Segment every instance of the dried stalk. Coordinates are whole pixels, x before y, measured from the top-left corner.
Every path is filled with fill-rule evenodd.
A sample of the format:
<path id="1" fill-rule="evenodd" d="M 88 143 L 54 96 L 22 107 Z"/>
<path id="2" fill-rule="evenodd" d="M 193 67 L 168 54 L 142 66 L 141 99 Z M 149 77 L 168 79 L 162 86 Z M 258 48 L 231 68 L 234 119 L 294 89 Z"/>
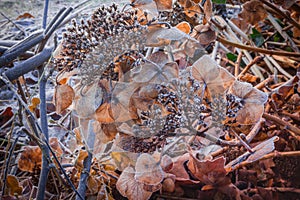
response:
<path id="1" fill-rule="evenodd" d="M 246 49 L 245 50 L 257 52 L 270 55 L 276 55 L 292 57 L 300 57 L 300 53 L 295 52 L 291 52 L 281 51 L 271 50 L 260 48 L 250 46 L 237 43 L 227 40 L 219 36 L 217 36 L 217 40 L 224 44 L 228 45 L 242 49 Z"/>
<path id="2" fill-rule="evenodd" d="M 284 121 L 281 119 L 272 115 L 265 113 L 264 112 L 263 116 L 265 119 L 270 120 L 276 123 L 277 125 L 284 126 L 285 129 L 288 130 L 292 131 L 293 132 L 299 136 L 300 136 L 300 129 L 293 125 L 288 122 Z"/>

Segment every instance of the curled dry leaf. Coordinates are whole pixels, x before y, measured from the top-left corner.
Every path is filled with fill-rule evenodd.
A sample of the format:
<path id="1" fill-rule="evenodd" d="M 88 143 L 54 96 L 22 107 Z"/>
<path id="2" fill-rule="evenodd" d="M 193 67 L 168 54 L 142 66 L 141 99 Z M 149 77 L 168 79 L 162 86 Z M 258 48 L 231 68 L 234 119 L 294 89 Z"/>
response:
<path id="1" fill-rule="evenodd" d="M 18 195 L 22 195 L 23 187 L 21 186 L 20 185 L 18 180 L 16 176 L 12 175 L 8 174 L 10 175 L 7 175 L 6 182 L 6 189 L 8 194 L 12 196 Z"/>
<path id="2" fill-rule="evenodd" d="M 264 105 L 268 99 L 268 95 L 265 93 L 255 88 L 250 84 L 246 82 L 235 81 L 232 85 L 229 91 L 229 92 L 238 98 L 242 99 L 243 108 L 242 109 L 238 111 L 236 121 L 240 124 L 252 124 L 257 122 L 261 117 L 263 113 L 264 109 Z"/>
<path id="3" fill-rule="evenodd" d="M 135 172 L 133 168 L 131 167 L 126 167 L 119 178 L 116 184 L 117 189 L 121 194 L 122 196 L 126 197 L 130 200 L 136 200 L 134 199 L 144 200 L 148 200 L 151 196 L 153 192 L 151 192 L 144 190 L 144 184 L 137 182 L 134 177 L 135 176 Z"/>
<path id="4" fill-rule="evenodd" d="M 186 163 L 188 162 L 189 158 L 189 153 L 186 153 L 182 155 L 177 157 L 173 158 L 173 167 L 167 172 L 174 175 L 175 175 L 176 182 L 180 184 L 186 184 L 191 185 L 199 183 L 199 181 L 197 180 L 192 180 L 191 181 L 190 176 L 186 169 Z"/>
<path id="5" fill-rule="evenodd" d="M 192 37 L 199 41 L 201 45 L 203 45 L 205 46 L 209 44 L 215 40 L 216 38 L 216 32 L 211 29 L 209 24 L 204 24 L 206 25 L 201 24 L 194 27 L 192 34 L 191 32 L 191 37 Z"/>
<path id="6" fill-rule="evenodd" d="M 89 176 L 87 180 L 87 184 L 86 182 L 87 187 L 92 194 L 97 194 L 100 188 L 101 184 L 102 183 L 98 180 L 97 180 L 95 176 Z"/>
<path id="7" fill-rule="evenodd" d="M 273 88 L 273 93 L 276 93 L 274 94 L 280 95 L 284 97 L 287 97 L 289 94 L 294 92 L 294 88 L 298 85 L 299 88 L 300 86 L 300 70 L 295 76 L 283 84 L 278 87 L 274 89 Z M 300 93 L 300 90 L 297 88 L 299 91 Z"/>
<path id="8" fill-rule="evenodd" d="M 210 56 L 206 55 L 204 55 L 193 64 L 192 69 L 192 76 L 197 80 L 204 83 L 210 93 L 210 96 L 215 96 L 222 95 L 229 86 L 233 83 L 235 79 L 233 75 L 231 74 L 225 69 L 219 66 L 218 65 Z"/>
<path id="9" fill-rule="evenodd" d="M 241 13 L 240 12 L 239 17 L 246 21 L 245 22 L 245 23 L 249 23 L 253 25 L 257 24 L 259 21 L 263 20 L 267 17 L 267 13 L 263 5 L 263 3 L 258 0 L 250 0 L 252 1 L 247 1 L 247 2 L 243 4 L 243 9 Z"/>
<path id="10" fill-rule="evenodd" d="M 189 170 L 190 170 L 194 177 L 195 177 L 203 183 L 207 184 L 208 185 L 218 185 L 223 182 L 226 177 L 227 172 L 226 171 L 224 167 L 225 167 L 225 163 L 226 159 L 223 156 L 215 159 L 210 158 L 203 160 L 199 160 L 193 152 L 190 152 L 190 158 L 187 164 Z"/>
<path id="11" fill-rule="evenodd" d="M 38 97 L 34 97 L 31 99 L 31 103 L 28 107 L 31 112 L 35 112 L 37 108 L 40 103 L 40 99 Z"/>

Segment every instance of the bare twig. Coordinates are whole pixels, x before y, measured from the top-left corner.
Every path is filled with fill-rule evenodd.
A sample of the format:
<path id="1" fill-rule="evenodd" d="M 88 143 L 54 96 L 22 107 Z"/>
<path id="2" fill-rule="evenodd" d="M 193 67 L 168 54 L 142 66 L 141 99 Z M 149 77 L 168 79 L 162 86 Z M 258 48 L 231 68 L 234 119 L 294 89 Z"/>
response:
<path id="1" fill-rule="evenodd" d="M 40 67 L 39 72 L 40 77 L 39 86 L 40 109 L 40 115 L 41 127 L 44 138 L 44 142 L 49 142 L 48 125 L 47 115 L 46 106 L 46 87 L 47 79 L 45 78 L 44 71 L 44 67 Z M 37 198 L 38 199 L 44 199 L 45 192 L 46 190 L 46 186 L 48 178 L 49 170 L 50 172 L 49 162 L 48 158 L 50 157 L 49 150 L 49 149 L 45 147 L 43 152 L 42 153 L 42 164 L 40 176 L 38 185 Z"/>
<path id="2" fill-rule="evenodd" d="M 300 129 L 293 125 L 288 122 L 284 121 L 281 119 L 275 116 L 265 113 L 264 112 L 263 116 L 265 119 L 270 120 L 276 123 L 277 125 L 284 126 L 285 129 L 288 130 L 289 130 L 295 133 L 299 136 L 300 136 Z"/>
<path id="3" fill-rule="evenodd" d="M 259 62 L 263 59 L 261 56 L 258 56 L 254 58 L 243 70 L 238 76 L 237 78 L 241 78 L 241 76 L 242 76 L 255 64 Z"/>
<path id="4" fill-rule="evenodd" d="M 89 120 L 88 124 L 87 143 L 88 150 L 88 154 L 87 159 L 86 157 L 83 163 L 84 167 L 84 168 L 81 173 L 78 188 L 78 193 L 83 197 L 85 197 L 86 189 L 86 185 L 87 179 L 89 176 L 89 174 L 92 162 L 93 154 L 93 150 L 95 139 L 95 134 L 93 130 L 93 120 Z M 77 195 L 76 198 L 76 200 L 80 200 L 81 198 L 81 197 Z"/>
<path id="5" fill-rule="evenodd" d="M 281 36 L 289 43 L 291 47 L 295 52 L 299 52 L 299 50 L 295 43 L 294 42 L 288 35 L 285 31 L 283 31 L 281 27 L 278 23 L 270 13 L 268 13 L 267 17 L 272 24 Z"/>
<path id="6" fill-rule="evenodd" d="M 26 32 L 20 27 L 10 19 L 3 13 L 0 11 L 0 14 L 10 22 L 18 29 L 26 35 Z"/>
<path id="7" fill-rule="evenodd" d="M 218 35 L 217 40 L 224 44 L 239 48 L 244 49 L 250 51 L 258 52 L 260 53 L 272 55 L 290 56 L 291 57 L 300 57 L 300 53 L 295 52 L 291 52 L 281 51 L 271 50 L 260 48 L 250 46 L 236 43 L 231 41 L 229 41 L 219 36 Z"/>
<path id="8" fill-rule="evenodd" d="M 5 160 L 6 165 L 4 171 L 3 181 L 2 190 L 2 196 L 4 196 L 5 195 L 6 181 L 8 173 L 9 166 L 12 155 L 18 141 L 19 135 L 20 137 L 20 131 L 19 133 L 18 131 L 17 136 L 10 148 L 8 152 L 8 156 Z"/>
<path id="9" fill-rule="evenodd" d="M 286 19 L 292 24 L 299 29 L 300 29 L 300 24 L 287 14 L 285 13 L 279 8 L 272 3 L 266 0 L 262 0 L 260 1 L 266 5 L 271 8 L 279 14 Z"/>
<path id="10" fill-rule="evenodd" d="M 44 6 L 43 21 L 42 26 L 44 30 L 46 28 L 47 20 L 48 12 L 49 0 L 45 0 L 44 2 Z"/>

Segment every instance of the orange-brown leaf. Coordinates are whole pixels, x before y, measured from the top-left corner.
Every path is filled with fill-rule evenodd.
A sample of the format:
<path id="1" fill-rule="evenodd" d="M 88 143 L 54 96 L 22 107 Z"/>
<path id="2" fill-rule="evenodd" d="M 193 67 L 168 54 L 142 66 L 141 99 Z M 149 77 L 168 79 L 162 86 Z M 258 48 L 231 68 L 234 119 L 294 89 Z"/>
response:
<path id="1" fill-rule="evenodd" d="M 142 153 L 138 158 L 136 163 L 135 170 L 136 170 L 134 178 L 139 182 L 148 185 L 157 185 L 163 181 L 164 175 L 161 167 L 151 155 L 146 153 Z"/>
<path id="2" fill-rule="evenodd" d="M 8 174 L 10 175 L 7 175 L 6 182 L 7 189 L 9 194 L 13 196 L 17 195 L 21 195 L 22 193 L 23 187 L 21 186 L 20 185 L 18 180 L 16 176 L 12 175 Z"/>
<path id="3" fill-rule="evenodd" d="M 190 153 L 190 158 L 187 164 L 188 168 L 195 177 L 203 183 L 210 185 L 217 185 L 217 184 L 222 182 L 225 178 L 227 173 L 224 167 L 225 167 L 225 163 L 226 159 L 222 156 L 213 160 L 212 159 L 200 160 L 191 152 Z"/>
<path id="4" fill-rule="evenodd" d="M 250 0 L 252 1 L 247 1 L 247 2 L 243 4 L 243 9 L 241 13 L 238 15 L 246 22 L 244 23 L 249 23 L 253 25 L 257 24 L 260 21 L 266 18 L 267 17 L 267 13 L 263 5 L 263 3 L 258 0 Z"/>
<path id="5" fill-rule="evenodd" d="M 56 112 L 59 114 L 66 109 L 72 104 L 75 94 L 75 93 L 72 87 L 66 84 L 64 85 L 57 85 L 55 88 L 54 101 L 56 108 Z"/>

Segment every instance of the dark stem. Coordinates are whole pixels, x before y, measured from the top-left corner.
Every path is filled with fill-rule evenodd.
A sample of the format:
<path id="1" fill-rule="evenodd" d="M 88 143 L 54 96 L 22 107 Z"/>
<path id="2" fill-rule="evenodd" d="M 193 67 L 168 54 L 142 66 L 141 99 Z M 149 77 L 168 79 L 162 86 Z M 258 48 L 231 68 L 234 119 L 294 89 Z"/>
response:
<path id="1" fill-rule="evenodd" d="M 79 184 L 77 189 L 79 194 L 83 197 L 85 197 L 86 189 L 86 185 L 87 179 L 89 176 L 91 166 L 93 157 L 92 150 L 94 146 L 95 138 L 95 134 L 93 131 L 93 125 L 92 120 L 89 120 L 88 127 L 87 147 L 88 151 L 88 157 L 83 161 L 84 168 L 81 173 L 80 178 Z M 80 200 L 80 196 L 76 196 L 76 200 Z"/>
<path id="2" fill-rule="evenodd" d="M 46 27 L 47 22 L 48 8 L 49 4 L 49 0 L 45 0 L 44 5 L 43 21 L 42 27 L 43 27 L 44 30 Z"/>
<path id="3" fill-rule="evenodd" d="M 46 48 L 48 49 L 44 49 L 43 51 L 36 55 L 19 64 L 12 68 L 7 70 L 5 73 L 6 77 L 10 80 L 8 81 L 12 81 L 25 74 L 35 69 L 36 68 L 41 65 L 51 57 L 52 51 L 54 49 L 50 48 Z M 0 87 L 4 86 L 5 84 L 1 79 L 0 82 Z"/>
<path id="4" fill-rule="evenodd" d="M 8 172 L 9 167 L 11 158 L 12 155 L 17 143 L 18 143 L 18 140 L 20 133 L 19 131 L 17 134 L 17 136 L 10 149 L 8 153 L 8 156 L 5 161 L 6 161 L 5 165 L 4 174 L 3 180 L 2 191 L 2 196 L 6 195 L 5 194 L 6 183 Z"/>
<path id="5" fill-rule="evenodd" d="M 40 108 L 40 116 L 42 133 L 43 133 L 45 142 L 49 142 L 48 125 L 47 117 L 46 102 L 46 86 L 47 80 L 44 75 L 44 68 L 40 66 L 39 73 L 40 80 L 39 84 L 39 88 Z M 42 164 L 37 193 L 37 199 L 44 199 L 44 195 L 45 195 L 47 181 L 50 168 L 49 166 L 49 162 L 48 158 L 50 157 L 49 150 L 44 144 L 42 146 L 44 147 L 44 151 L 42 151 Z"/>
<path id="6" fill-rule="evenodd" d="M 4 53 L 0 58 L 0 67 L 2 67 L 6 64 L 10 63 L 11 62 L 20 55 L 28 50 L 34 46 L 39 43 L 43 40 L 44 36 L 42 32 L 38 32 L 36 33 L 31 35 L 26 38 L 20 42 L 16 44 L 10 48 L 6 51 Z"/>

